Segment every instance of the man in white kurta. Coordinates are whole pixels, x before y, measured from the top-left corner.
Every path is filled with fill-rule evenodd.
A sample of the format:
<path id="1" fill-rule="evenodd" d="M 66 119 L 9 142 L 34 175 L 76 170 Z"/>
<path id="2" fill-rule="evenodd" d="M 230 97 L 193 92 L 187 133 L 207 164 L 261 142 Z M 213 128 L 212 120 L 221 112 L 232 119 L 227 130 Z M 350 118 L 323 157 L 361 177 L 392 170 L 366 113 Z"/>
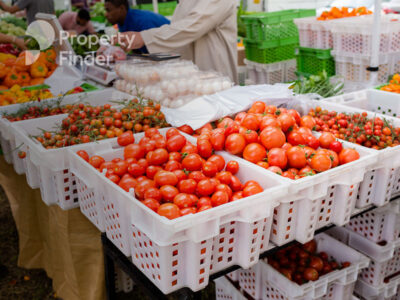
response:
<path id="1" fill-rule="evenodd" d="M 214 70 L 230 77 L 233 81 L 237 82 L 237 35 L 236 12 L 236 1 L 232 0 L 181 0 L 177 6 L 170 25 L 165 25 L 161 27 L 143 31 L 139 34 L 135 33 L 125 33 L 129 35 L 135 34 L 136 36 L 133 44 L 127 49 L 137 49 L 145 45 L 150 53 L 180 53 L 183 59 L 192 60 L 200 69 L 205 71 Z"/>

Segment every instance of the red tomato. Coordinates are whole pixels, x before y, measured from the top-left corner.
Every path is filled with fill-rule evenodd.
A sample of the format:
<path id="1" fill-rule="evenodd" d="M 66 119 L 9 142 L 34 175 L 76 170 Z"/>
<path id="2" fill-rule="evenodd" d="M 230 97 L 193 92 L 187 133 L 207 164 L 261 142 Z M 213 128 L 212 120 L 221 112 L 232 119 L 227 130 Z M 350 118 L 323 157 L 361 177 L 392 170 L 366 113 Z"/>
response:
<path id="1" fill-rule="evenodd" d="M 169 155 L 169 161 L 174 161 L 181 162 L 182 158 L 182 157 L 181 153 L 177 152 L 170 152 Z"/>
<path id="2" fill-rule="evenodd" d="M 164 170 L 167 171 L 171 171 L 171 172 L 175 170 L 179 170 L 183 168 L 182 167 L 181 163 L 180 163 L 176 161 L 172 160 L 173 161 L 168 161 L 164 167 Z"/>
<path id="3" fill-rule="evenodd" d="M 286 142 L 281 148 L 286 151 L 292 147 L 292 145 L 291 144 Z"/>
<path id="4" fill-rule="evenodd" d="M 129 174 L 133 176 L 134 177 L 138 177 L 144 175 L 146 171 L 146 169 L 142 166 L 136 163 L 135 163 L 128 165 L 128 170 Z"/>
<path id="5" fill-rule="evenodd" d="M 160 188 L 160 192 L 162 196 L 163 202 L 172 202 L 176 195 L 180 193 L 179 192 L 177 188 L 173 186 L 169 185 L 165 185 Z"/>
<path id="6" fill-rule="evenodd" d="M 303 274 L 304 279 L 308 281 L 314 281 L 318 280 L 319 276 L 319 274 L 317 270 L 313 268 L 306 268 Z"/>
<path id="7" fill-rule="evenodd" d="M 257 163 L 257 165 L 265 169 L 268 169 L 269 168 L 269 164 L 268 163 L 264 161 L 261 161 Z"/>
<path id="8" fill-rule="evenodd" d="M 182 160 L 182 164 L 183 168 L 189 171 L 197 171 L 202 169 L 202 158 L 197 154 L 189 154 Z"/>
<path id="9" fill-rule="evenodd" d="M 311 176 L 316 174 L 314 170 L 310 168 L 312 167 L 309 166 L 307 166 L 305 167 L 298 172 L 298 175 L 301 177 Z"/>
<path id="10" fill-rule="evenodd" d="M 274 166 L 272 166 L 267 169 L 268 170 L 275 173 L 279 175 L 282 175 L 283 172 L 282 169 L 278 168 L 280 167 Z"/>
<path id="11" fill-rule="evenodd" d="M 124 148 L 124 159 L 132 158 L 139 159 L 144 157 L 145 156 L 145 152 L 143 147 L 138 144 L 130 144 Z"/>
<path id="12" fill-rule="evenodd" d="M 236 201 L 243 198 L 243 192 L 241 191 L 237 191 L 239 192 L 235 192 L 232 196 L 231 201 Z"/>
<path id="13" fill-rule="evenodd" d="M 106 177 L 110 180 L 116 184 L 118 184 L 120 181 L 120 177 L 118 175 L 112 174 L 107 174 Z"/>
<path id="14" fill-rule="evenodd" d="M 137 185 L 138 185 L 138 181 L 135 179 L 131 177 L 126 177 L 119 182 L 119 186 L 127 192 L 129 192 L 130 189 L 136 189 Z"/>
<path id="15" fill-rule="evenodd" d="M 202 172 L 208 177 L 214 177 L 215 175 L 218 171 L 217 165 L 214 163 L 208 161 L 203 164 Z"/>
<path id="16" fill-rule="evenodd" d="M 287 162 L 287 160 L 286 151 L 280 148 L 272 148 L 268 153 L 268 162 L 270 166 L 276 166 L 281 168 L 282 169 L 286 168 Z"/>
<path id="17" fill-rule="evenodd" d="M 360 157 L 359 153 L 354 149 L 346 148 L 344 148 L 339 154 L 339 159 L 340 165 L 348 163 L 359 159 Z"/>
<path id="18" fill-rule="evenodd" d="M 288 160 L 288 163 L 290 167 L 300 169 L 306 166 L 307 162 L 306 158 L 306 154 L 303 148 L 299 147 L 300 146 L 295 146 L 286 151 L 287 156 Z"/>
<path id="19" fill-rule="evenodd" d="M 293 127 L 296 123 L 296 121 L 293 116 L 287 113 L 282 113 L 284 114 L 280 114 L 277 119 L 283 132 L 288 132 L 288 131 L 293 129 Z"/>
<path id="20" fill-rule="evenodd" d="M 189 196 L 188 194 L 184 193 L 179 193 L 174 197 L 173 202 L 176 205 L 181 209 L 188 208 L 192 206 L 193 205 L 192 200 Z"/>
<path id="21" fill-rule="evenodd" d="M 161 165 L 167 162 L 169 157 L 167 150 L 160 148 L 162 149 L 157 149 L 153 151 L 151 156 L 150 157 L 150 161 L 148 161 L 149 164 L 154 165 Z"/>
<path id="22" fill-rule="evenodd" d="M 318 172 L 322 172 L 328 170 L 332 167 L 332 162 L 329 156 L 325 154 L 315 154 L 311 159 L 310 165 L 312 169 L 313 169 Z"/>
<path id="23" fill-rule="evenodd" d="M 247 114 L 246 112 L 241 112 L 236 115 L 234 120 L 240 123 L 244 118 Z"/>
<path id="24" fill-rule="evenodd" d="M 186 138 L 180 134 L 176 134 L 178 135 L 174 135 L 169 138 L 167 138 L 167 148 L 169 152 L 179 152 L 186 144 Z"/>
<path id="25" fill-rule="evenodd" d="M 174 185 L 178 184 L 178 179 L 174 173 L 173 172 L 165 171 L 160 171 L 156 173 L 154 177 L 154 180 L 158 186 L 162 186 L 167 185 L 176 186 Z"/>
<path id="26" fill-rule="evenodd" d="M 213 148 L 211 142 L 207 140 L 198 140 L 197 143 L 197 147 L 198 153 L 201 157 L 205 158 L 209 158 L 213 153 Z"/>
<path id="27" fill-rule="evenodd" d="M 103 169 L 110 170 L 114 170 L 115 166 L 115 163 L 111 162 L 106 162 L 102 163 L 99 169 L 100 169 L 100 171 L 101 173 Z"/>
<path id="28" fill-rule="evenodd" d="M 159 203 L 162 199 L 162 196 L 160 191 L 156 188 L 155 187 L 151 187 L 147 189 L 144 194 L 144 198 L 147 199 L 149 198 L 157 200 Z"/>
<path id="29" fill-rule="evenodd" d="M 205 205 L 201 207 L 200 207 L 197 212 L 199 213 L 203 211 L 211 209 L 213 207 L 210 205 Z"/>
<path id="30" fill-rule="evenodd" d="M 312 135 L 308 135 L 305 139 L 306 139 L 306 145 L 307 145 L 312 148 L 314 149 L 318 149 L 320 145 L 320 143 L 318 139 L 317 137 L 316 139 L 316 137 Z"/>
<path id="31" fill-rule="evenodd" d="M 337 153 L 335 151 L 329 150 L 328 154 L 332 162 L 332 168 L 333 168 L 339 165 L 339 157 Z"/>
<path id="32" fill-rule="evenodd" d="M 227 117 L 224 117 L 222 121 L 218 123 L 217 128 L 227 128 L 232 122 L 233 124 L 233 120 L 231 118 Z"/>
<path id="33" fill-rule="evenodd" d="M 161 148 L 166 148 L 166 143 L 167 143 L 165 138 L 161 136 L 161 137 L 154 139 L 152 140 L 154 140 L 156 149 Z"/>
<path id="34" fill-rule="evenodd" d="M 234 122 L 231 123 L 225 130 L 225 135 L 226 137 L 232 134 L 240 132 L 239 131 L 239 127 L 240 127 L 238 123 L 234 121 Z"/>
<path id="35" fill-rule="evenodd" d="M 241 125 L 250 130 L 255 130 L 256 132 L 259 128 L 260 123 L 258 119 L 254 114 L 250 113 L 248 113 L 243 119 L 241 123 Z"/>
<path id="36" fill-rule="evenodd" d="M 197 183 L 197 191 L 198 195 L 203 196 L 208 196 L 212 194 L 214 192 L 215 188 L 215 187 L 210 180 L 211 179 L 204 179 Z"/>
<path id="37" fill-rule="evenodd" d="M 189 154 L 194 153 L 198 153 L 198 151 L 197 146 L 194 145 L 190 143 L 187 143 L 181 150 L 182 153 L 186 153 Z"/>
<path id="38" fill-rule="evenodd" d="M 175 171 L 171 171 L 177 176 L 178 180 L 178 182 L 182 180 L 188 179 L 187 178 L 187 177 L 186 173 L 182 170 L 173 170 Z"/>
<path id="39" fill-rule="evenodd" d="M 180 211 L 178 206 L 172 203 L 165 203 L 160 206 L 157 211 L 158 214 L 167 218 L 171 220 L 172 219 L 174 219 L 180 217 Z"/>
<path id="40" fill-rule="evenodd" d="M 246 141 L 242 134 L 236 133 L 235 133 L 228 136 L 225 141 L 225 150 L 234 155 L 241 154 L 243 151 L 246 145 Z"/>
<path id="41" fill-rule="evenodd" d="M 329 149 L 330 144 L 336 141 L 336 139 L 334 135 L 332 133 L 328 132 L 324 132 L 320 135 L 319 140 L 320 146 L 324 148 Z"/>
<path id="42" fill-rule="evenodd" d="M 195 180 L 191 179 L 184 179 L 186 180 L 181 180 L 178 184 L 178 188 L 181 193 L 194 194 L 196 190 L 197 186 L 197 182 Z"/>
<path id="43" fill-rule="evenodd" d="M 233 176 L 234 175 L 239 171 L 239 165 L 237 161 L 229 161 L 226 166 L 226 171 L 230 172 Z"/>
<path id="44" fill-rule="evenodd" d="M 156 212 L 157 212 L 160 206 L 160 203 L 156 200 L 151 198 L 147 198 L 144 200 L 140 202 L 142 203 L 148 207 L 152 210 Z"/>
<path id="45" fill-rule="evenodd" d="M 261 186 L 257 185 L 252 185 L 244 188 L 243 193 L 243 197 L 247 197 L 263 192 L 263 190 Z"/>
<path id="46" fill-rule="evenodd" d="M 225 141 L 225 129 L 219 128 L 215 129 L 214 129 L 211 135 L 210 140 L 212 147 L 215 151 L 220 151 L 224 149 Z"/>
<path id="47" fill-rule="evenodd" d="M 221 183 L 229 185 L 231 182 L 232 174 L 228 171 L 221 171 L 223 172 L 219 172 L 216 176 L 216 177 Z"/>
<path id="48" fill-rule="evenodd" d="M 103 158 L 99 156 L 95 155 L 95 156 L 90 157 L 89 162 L 93 167 L 98 168 L 105 162 L 104 158 Z"/>
<path id="49" fill-rule="evenodd" d="M 196 205 L 197 205 L 197 208 L 199 208 L 206 205 L 207 206 L 211 206 L 211 198 L 209 197 L 201 197 L 198 201 Z"/>
<path id="50" fill-rule="evenodd" d="M 245 139 L 247 144 L 252 143 L 254 143 L 258 141 L 258 135 L 256 131 L 252 130 L 246 130 L 243 135 Z"/>
<path id="51" fill-rule="evenodd" d="M 208 160 L 206 161 L 214 163 L 217 167 L 218 172 L 224 169 L 225 165 L 225 161 L 223 157 L 219 155 L 215 155 L 215 154 L 208 158 Z"/>
<path id="52" fill-rule="evenodd" d="M 229 202 L 229 197 L 227 193 L 223 191 L 218 191 L 214 193 L 211 198 L 211 202 L 213 207 L 219 206 Z"/>
<path id="53" fill-rule="evenodd" d="M 306 141 L 303 135 L 297 130 L 293 130 L 288 134 L 287 139 L 288 143 L 289 143 L 294 146 L 301 145 L 305 145 L 306 143 Z"/>
<path id="54" fill-rule="evenodd" d="M 243 152 L 243 158 L 251 162 L 256 163 L 263 160 L 266 157 L 267 153 L 267 152 L 263 146 L 257 143 L 253 143 L 246 146 Z"/>
<path id="55" fill-rule="evenodd" d="M 189 125 L 184 125 L 177 128 L 179 129 L 179 130 L 189 135 L 193 135 L 194 131 Z"/>
<path id="56" fill-rule="evenodd" d="M 233 193 L 231 188 L 228 185 L 224 184 L 220 184 L 215 187 L 215 191 L 222 191 L 227 193 L 229 198 L 230 200 L 231 198 Z"/>
<path id="57" fill-rule="evenodd" d="M 289 109 L 287 113 L 291 115 L 295 120 L 298 126 L 299 124 L 300 126 L 301 118 L 301 117 L 299 113 L 297 113 L 299 112 L 293 109 Z"/>
<path id="58" fill-rule="evenodd" d="M 293 173 L 289 171 L 286 171 L 282 173 L 282 176 L 287 178 L 292 179 L 294 180 L 295 178 L 295 174 L 293 174 Z"/>
<path id="59" fill-rule="evenodd" d="M 260 137 L 262 145 L 268 150 L 274 148 L 279 148 L 286 142 L 286 138 L 284 134 L 280 128 L 267 127 L 260 133 Z"/>
<path id="60" fill-rule="evenodd" d="M 161 167 L 157 166 L 148 166 L 146 169 L 146 175 L 149 179 L 153 179 L 155 175 L 158 171 L 163 170 Z"/>
<path id="61" fill-rule="evenodd" d="M 342 148 L 342 143 L 338 141 L 334 141 L 329 145 L 329 149 L 337 153 L 340 153 L 342 151 L 343 147 Z"/>
<path id="62" fill-rule="evenodd" d="M 197 209 L 194 207 L 190 207 L 186 208 L 180 210 L 180 215 L 183 216 L 191 214 L 195 214 L 197 213 Z"/>
<path id="63" fill-rule="evenodd" d="M 256 101 L 256 103 L 255 101 L 251 107 L 248 112 L 251 113 L 264 113 L 265 107 L 265 103 L 261 101 Z"/>
<path id="64" fill-rule="evenodd" d="M 126 146 L 135 142 L 134 136 L 132 131 L 127 131 L 117 137 L 117 143 L 121 146 Z"/>
<path id="65" fill-rule="evenodd" d="M 237 192 L 242 190 L 242 184 L 238 178 L 236 176 L 232 176 L 231 179 L 230 188 L 235 192 Z"/>
<path id="66" fill-rule="evenodd" d="M 309 116 L 310 115 L 306 115 L 302 117 L 301 116 L 300 125 L 302 127 L 306 127 L 312 130 L 313 130 L 314 126 L 315 128 L 316 123 L 313 117 Z"/>
<path id="67" fill-rule="evenodd" d="M 77 155 L 78 155 L 84 159 L 85 161 L 89 162 L 89 156 L 87 152 L 83 150 L 79 150 L 78 152 L 77 150 Z"/>
<path id="68" fill-rule="evenodd" d="M 178 129 L 175 128 L 171 128 L 167 130 L 166 135 L 167 140 L 171 138 L 173 136 L 177 135 L 181 135 Z"/>
<path id="69" fill-rule="evenodd" d="M 156 185 L 154 181 L 149 179 L 144 179 L 141 181 L 140 182 L 137 178 L 138 182 L 135 188 L 135 193 L 137 198 L 140 200 L 144 199 L 144 194 L 148 189 L 152 187 L 156 187 Z"/>
<path id="70" fill-rule="evenodd" d="M 262 119 L 259 128 L 260 126 L 260 131 L 263 131 L 265 128 L 270 127 L 280 127 L 280 125 L 276 118 L 275 117 L 270 115 L 271 116 L 266 115 L 268 116 L 264 116 Z"/>
<path id="71" fill-rule="evenodd" d="M 202 180 L 208 178 L 200 171 L 194 171 L 189 174 L 188 178 L 191 179 L 196 180 L 194 181 L 198 182 Z"/>

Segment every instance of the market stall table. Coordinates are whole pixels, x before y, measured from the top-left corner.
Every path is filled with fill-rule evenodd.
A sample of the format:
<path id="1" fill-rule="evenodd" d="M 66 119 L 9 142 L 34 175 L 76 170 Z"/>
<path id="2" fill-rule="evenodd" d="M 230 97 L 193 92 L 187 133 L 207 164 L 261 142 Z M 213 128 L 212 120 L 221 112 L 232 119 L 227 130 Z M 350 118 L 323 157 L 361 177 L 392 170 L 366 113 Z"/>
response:
<path id="1" fill-rule="evenodd" d="M 105 285 L 103 252 L 100 232 L 82 214 L 79 209 L 64 211 L 57 206 L 47 206 L 42 200 L 38 189 L 33 190 L 27 185 L 25 176 L 16 174 L 12 166 L 6 163 L 3 156 L 0 156 L 0 184 L 3 188 L 9 200 L 11 209 L 19 235 L 19 246 L 18 267 L 30 269 L 37 268 L 44 269 L 49 277 L 53 279 L 53 288 L 58 296 L 64 300 L 75 299 L 96 300 L 105 298 Z"/>

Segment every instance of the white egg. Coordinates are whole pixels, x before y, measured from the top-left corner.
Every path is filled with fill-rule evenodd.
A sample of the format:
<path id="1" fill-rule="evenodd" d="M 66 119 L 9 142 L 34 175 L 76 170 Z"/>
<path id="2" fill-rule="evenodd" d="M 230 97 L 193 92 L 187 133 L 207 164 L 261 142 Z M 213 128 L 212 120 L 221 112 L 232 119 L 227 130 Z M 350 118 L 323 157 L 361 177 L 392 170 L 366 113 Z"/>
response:
<path id="1" fill-rule="evenodd" d="M 170 99 L 169 98 L 165 98 L 162 102 L 162 105 L 166 107 L 169 107 L 171 102 L 170 103 Z"/>
<path id="2" fill-rule="evenodd" d="M 212 86 L 210 83 L 206 82 L 206 84 L 205 82 L 202 88 L 202 92 L 205 96 L 206 95 L 213 93 Z"/>
<path id="3" fill-rule="evenodd" d="M 173 98 L 175 98 L 177 94 L 177 90 L 175 86 L 176 85 L 171 85 L 173 84 L 169 85 L 167 91 L 168 97 Z"/>
<path id="4" fill-rule="evenodd" d="M 178 108 L 184 105 L 185 104 L 183 100 L 181 99 L 177 99 L 174 104 L 175 104 L 175 107 Z"/>
<path id="5" fill-rule="evenodd" d="M 225 90 L 231 88 L 232 85 L 231 82 L 227 81 L 229 80 L 224 80 L 222 84 L 222 89 Z"/>
<path id="6" fill-rule="evenodd" d="M 184 95 L 187 91 L 187 81 L 185 79 L 181 79 L 183 80 L 177 81 L 177 88 L 178 92 L 180 95 Z"/>
<path id="7" fill-rule="evenodd" d="M 167 91 L 168 87 L 168 83 L 170 82 L 163 80 L 165 81 L 162 81 L 160 86 L 163 91 Z"/>
<path id="8" fill-rule="evenodd" d="M 213 93 L 215 93 L 219 91 L 221 91 L 222 87 L 222 85 L 221 81 L 217 80 L 213 82 L 212 81 L 211 85 Z"/>

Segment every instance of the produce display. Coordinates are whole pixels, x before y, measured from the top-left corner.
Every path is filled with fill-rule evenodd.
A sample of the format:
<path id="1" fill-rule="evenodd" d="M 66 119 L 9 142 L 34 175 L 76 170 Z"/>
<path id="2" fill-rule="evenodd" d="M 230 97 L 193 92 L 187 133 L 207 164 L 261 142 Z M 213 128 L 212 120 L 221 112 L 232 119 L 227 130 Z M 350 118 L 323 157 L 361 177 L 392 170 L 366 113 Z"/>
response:
<path id="1" fill-rule="evenodd" d="M 211 147 L 206 152 L 200 145 L 196 146 L 191 143 L 175 128 L 169 129 L 166 133 L 166 137 L 162 136 L 157 129 L 153 128 L 145 130 L 145 136 L 136 144 L 132 131 L 127 131 L 118 137 L 118 144 L 124 147 L 124 158 L 107 161 L 100 156 L 90 156 L 83 150 L 76 152 L 100 172 L 104 172 L 106 177 L 126 191 L 135 190 L 135 195 L 137 199 L 160 215 L 170 219 L 174 219 L 184 215 L 197 213 L 243 198 L 260 193 L 264 190 L 257 181 L 249 181 L 243 184 L 235 175 L 239 169 L 239 164 L 235 161 L 226 162 L 222 156 L 212 153 Z"/>
<path id="2" fill-rule="evenodd" d="M 308 115 L 314 118 L 315 122 L 315 130 L 318 131 L 329 132 L 334 135 L 335 138 L 339 138 L 350 142 L 359 144 L 366 147 L 379 150 L 384 148 L 398 146 L 400 143 L 400 127 L 394 127 L 388 120 L 379 117 L 371 118 L 368 117 L 366 112 L 361 113 L 355 113 L 347 114 L 324 110 L 317 106 L 315 109 L 311 109 Z"/>
<path id="3" fill-rule="evenodd" d="M 90 142 L 110 138 L 118 137 L 126 131 L 142 132 L 151 127 L 160 128 L 169 126 L 165 121 L 165 117 L 160 110 L 160 105 L 149 102 L 145 104 L 136 99 L 125 103 L 123 108 L 120 111 L 108 104 L 101 106 L 94 107 L 80 103 L 76 109 L 69 110 L 69 116 L 63 119 L 61 127 L 51 132 L 45 131 L 42 135 L 34 137 L 47 149 L 61 148 L 77 144 Z"/>
<path id="4" fill-rule="evenodd" d="M 86 56 L 88 52 L 93 52 L 97 51 L 100 47 L 99 43 L 95 42 L 100 40 L 94 35 L 92 35 L 85 39 L 83 40 L 86 41 L 86 44 L 81 42 L 81 39 L 79 39 L 79 36 L 71 37 L 70 36 L 69 41 L 76 55 L 82 56 L 84 57 Z"/>
<path id="5" fill-rule="evenodd" d="M 319 95 L 324 98 L 330 97 L 341 94 L 343 90 L 344 83 L 339 81 L 335 83 L 333 81 L 327 74 L 325 71 L 317 75 L 312 75 L 308 77 L 302 77 L 294 82 L 294 84 L 290 87 L 295 94 L 309 94 L 314 93 Z"/>
<path id="6" fill-rule="evenodd" d="M 362 6 L 362 7 L 353 8 L 344 7 L 340 8 L 336 7 L 332 7 L 329 11 L 325 11 L 321 13 L 321 14 L 317 19 L 322 21 L 327 20 L 342 18 L 359 16 L 372 14 L 372 11 L 368 10 L 366 7 Z"/>
<path id="7" fill-rule="evenodd" d="M 25 89 L 17 84 L 11 87 L 10 89 L 6 90 L 0 90 L 0 106 L 4 106 L 19 103 L 24 103 L 32 101 L 39 101 L 44 99 L 55 98 L 48 88 L 43 89 L 39 88 L 40 89 Z"/>
<path id="8" fill-rule="evenodd" d="M 17 16 L 11 15 L 9 16 L 2 17 L 2 19 L 1 20 L 8 23 L 8 24 L 12 24 L 25 30 L 27 29 L 27 23 L 24 19 L 16 17 Z"/>
<path id="9" fill-rule="evenodd" d="M 9 23 L 3 20 L 0 20 L 0 31 L 1 33 L 10 35 L 15 36 L 24 36 L 25 34 L 25 29 L 22 28 L 11 23 Z"/>
<path id="10" fill-rule="evenodd" d="M 9 54 L 16 56 L 18 56 L 20 54 L 20 50 L 17 47 L 10 43 L 6 43 L 4 44 L 0 44 L 0 53 Z"/>
<path id="11" fill-rule="evenodd" d="M 316 241 L 313 240 L 305 244 L 296 243 L 294 244 L 279 250 L 273 254 L 267 257 L 269 264 L 287 278 L 301 285 L 310 281 L 316 281 L 321 276 L 339 269 L 347 268 L 352 264 L 348 261 L 342 262 L 338 262 L 329 258 L 329 253 L 323 252 L 318 253 Z"/>
<path id="12" fill-rule="evenodd" d="M 379 90 L 396 93 L 400 93 L 400 74 L 395 74 L 389 82 L 388 84 L 384 85 L 379 87 Z"/>
<path id="13" fill-rule="evenodd" d="M 198 147 L 204 151 L 216 151 L 225 150 L 231 154 L 241 156 L 245 159 L 270 171 L 291 179 L 299 179 L 306 176 L 311 176 L 361 158 L 356 149 L 344 148 L 332 133 L 324 133 L 317 137 L 311 131 L 316 128 L 317 122 L 311 115 L 301 116 L 295 109 L 278 108 L 257 100 L 248 111 L 237 114 L 234 118 L 226 117 L 217 122 L 215 129 L 209 124 L 202 129 L 198 138 Z"/>
<path id="14" fill-rule="evenodd" d="M 0 54 L 0 90 L 8 89 L 15 85 L 24 86 L 30 86 L 43 84 L 45 79 L 52 75 L 57 67 L 56 61 L 56 53 L 53 49 L 49 49 L 41 52 L 38 59 L 30 65 L 27 64 L 28 57 L 27 59 L 28 52 L 23 52 L 17 57 L 7 54 Z"/>

